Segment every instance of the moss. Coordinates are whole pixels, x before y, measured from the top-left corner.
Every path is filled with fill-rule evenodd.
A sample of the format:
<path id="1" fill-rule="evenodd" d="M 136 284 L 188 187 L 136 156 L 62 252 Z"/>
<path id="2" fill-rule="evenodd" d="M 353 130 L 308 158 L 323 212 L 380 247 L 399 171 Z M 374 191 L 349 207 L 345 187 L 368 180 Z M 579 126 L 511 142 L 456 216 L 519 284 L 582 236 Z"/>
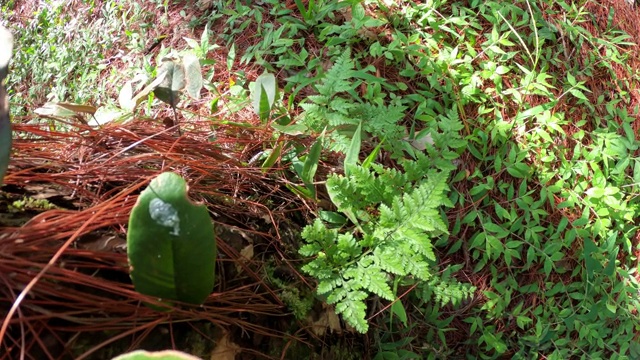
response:
<path id="1" fill-rule="evenodd" d="M 15 213 L 27 210 L 46 210 L 57 209 L 58 207 L 45 199 L 35 199 L 31 197 L 25 197 L 20 200 L 17 200 L 8 206 L 8 210 Z"/>

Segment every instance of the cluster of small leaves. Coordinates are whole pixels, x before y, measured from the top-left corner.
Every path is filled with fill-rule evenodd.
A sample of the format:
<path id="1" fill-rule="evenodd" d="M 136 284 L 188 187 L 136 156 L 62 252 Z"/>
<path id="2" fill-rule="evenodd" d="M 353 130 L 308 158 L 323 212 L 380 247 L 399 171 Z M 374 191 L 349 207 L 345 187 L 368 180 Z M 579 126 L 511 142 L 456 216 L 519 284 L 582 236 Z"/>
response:
<path id="1" fill-rule="evenodd" d="M 349 147 L 354 132 L 358 125 L 362 122 L 364 132 L 371 137 L 376 138 L 380 141 L 384 138 L 394 154 L 399 157 L 402 151 L 402 140 L 405 135 L 405 127 L 400 124 L 405 115 L 406 107 L 398 104 L 386 105 L 362 100 L 356 91 L 365 79 L 374 76 L 369 73 L 370 69 L 356 70 L 354 61 L 350 57 L 346 51 L 320 79 L 316 87 L 317 95 L 308 96 L 308 102 L 300 105 L 305 111 L 301 117 L 301 122 L 314 131 L 319 132 L 326 128 L 330 129 L 331 149 L 335 151 L 346 152 Z"/>
<path id="2" fill-rule="evenodd" d="M 636 117 L 621 106 L 626 88 L 612 71 L 613 66 L 630 71 L 624 64 L 626 36 L 613 28 L 599 40 L 579 24 L 592 19 L 584 8 L 566 7 L 564 17 L 572 20 L 560 24 L 560 30 L 546 21 L 536 7 L 527 8 L 527 2 L 521 0 L 522 7 L 509 5 L 498 12 L 486 10 L 504 6 L 493 2 L 475 3 L 476 8 L 493 26 L 491 40 L 483 45 L 488 61 L 479 63 L 478 78 L 486 82 L 484 92 L 494 94 L 492 101 L 482 105 L 469 135 L 467 150 L 474 158 L 474 168 L 453 177 L 468 184 L 452 197 L 458 208 L 469 209 L 454 223 L 451 238 L 458 238 L 449 248 L 449 253 L 463 252 L 469 258 L 475 272 L 489 278 L 488 289 L 483 292 L 487 301 L 464 320 L 472 326 L 468 346 L 474 346 L 473 357 L 556 358 L 634 358 L 639 345 L 633 333 L 640 323 L 634 312 L 639 305 L 633 239 L 638 230 L 636 223 L 639 205 L 635 195 L 640 174 L 635 153 L 639 145 L 631 126 Z M 591 96 L 585 80 L 595 76 L 597 67 L 611 72 L 611 82 L 601 82 L 616 96 L 609 98 Z M 575 45 L 606 43 L 608 57 L 593 48 L 588 55 L 579 59 L 569 56 L 565 46 L 555 45 L 560 37 Z M 519 107 L 512 118 L 504 118 L 503 108 L 515 102 Z M 530 24 L 531 32 L 526 34 L 513 32 L 514 27 Z M 526 54 L 530 61 L 516 63 L 512 59 L 517 53 Z M 499 331 L 499 323 L 512 323 L 514 331 Z M 543 98 L 544 103 L 528 104 L 531 94 Z M 518 85 L 507 89 L 503 79 L 508 76 Z M 533 297 L 543 300 L 536 304 L 526 301 Z"/>
<path id="3" fill-rule="evenodd" d="M 438 208 L 448 204 L 446 196 L 448 171 L 425 170 L 422 180 L 414 183 L 407 180 L 407 176 L 401 172 L 375 165 L 373 171 L 360 166 L 352 166 L 349 177 L 334 174 L 327 181 L 327 190 L 339 211 L 346 214 L 354 223 L 354 228 L 341 230 L 329 227 L 319 219 L 304 229 L 302 235 L 307 243 L 300 250 L 301 255 L 317 257 L 303 267 L 304 271 L 318 279 L 318 294 L 327 296 L 327 303 L 336 305 L 336 312 L 360 332 L 367 332 L 368 326 L 365 317 L 366 306 L 365 301 L 371 293 L 387 300 L 393 300 L 395 296 L 389 285 L 392 275 L 427 280 L 434 276 L 435 256 L 431 240 L 449 231 Z M 449 296 L 462 298 L 465 293 L 452 291 Z"/>

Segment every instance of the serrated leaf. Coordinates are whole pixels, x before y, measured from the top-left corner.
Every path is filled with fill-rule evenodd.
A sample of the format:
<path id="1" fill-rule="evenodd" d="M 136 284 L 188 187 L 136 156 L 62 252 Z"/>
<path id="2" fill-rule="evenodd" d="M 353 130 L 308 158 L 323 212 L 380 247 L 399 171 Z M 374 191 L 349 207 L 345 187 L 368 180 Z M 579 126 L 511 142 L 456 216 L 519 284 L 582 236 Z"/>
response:
<path id="1" fill-rule="evenodd" d="M 202 73 L 199 60 L 195 54 L 189 52 L 183 56 L 183 61 L 186 79 L 186 89 L 187 93 L 191 98 L 196 99 L 200 99 L 200 92 L 203 86 L 203 82 Z"/>
<path id="2" fill-rule="evenodd" d="M 131 269 L 131 276 L 135 289 L 140 293 L 166 300 L 175 300 L 200 305 L 212 291 L 214 283 L 215 260 L 217 252 L 213 224 L 205 206 L 192 204 L 187 196 L 185 179 L 174 173 L 166 172 L 153 179 L 149 185 L 140 195 L 130 215 L 127 237 L 127 253 Z"/>

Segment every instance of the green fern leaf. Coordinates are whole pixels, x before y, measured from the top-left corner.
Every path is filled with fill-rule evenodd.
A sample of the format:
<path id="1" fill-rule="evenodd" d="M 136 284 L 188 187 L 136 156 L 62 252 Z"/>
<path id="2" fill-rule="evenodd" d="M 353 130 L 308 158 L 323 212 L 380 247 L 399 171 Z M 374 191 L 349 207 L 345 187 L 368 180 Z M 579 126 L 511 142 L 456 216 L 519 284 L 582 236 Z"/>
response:
<path id="1" fill-rule="evenodd" d="M 354 63 L 350 58 L 350 53 L 347 51 L 342 55 L 326 73 L 322 82 L 316 87 L 319 94 L 329 97 L 331 97 L 341 92 L 348 92 L 354 89 L 355 85 L 348 80 L 353 77 L 354 71 Z"/>
<path id="2" fill-rule="evenodd" d="M 349 297 L 336 304 L 336 309 L 335 307 L 336 314 L 341 314 L 347 323 L 355 328 L 358 332 L 365 333 L 368 331 L 368 325 L 365 318 L 366 316 L 366 305 L 363 301 L 369 296 L 363 291 L 356 291 L 351 293 Z"/>

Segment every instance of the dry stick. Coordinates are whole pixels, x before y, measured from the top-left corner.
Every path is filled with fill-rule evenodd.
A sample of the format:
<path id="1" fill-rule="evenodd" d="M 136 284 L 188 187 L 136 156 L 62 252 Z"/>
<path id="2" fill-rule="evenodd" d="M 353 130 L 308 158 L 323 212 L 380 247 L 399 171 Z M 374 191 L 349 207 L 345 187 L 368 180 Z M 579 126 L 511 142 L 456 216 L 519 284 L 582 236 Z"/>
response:
<path id="1" fill-rule="evenodd" d="M 122 193 L 117 197 L 108 202 L 92 215 L 61 247 L 54 255 L 46 265 L 26 286 L 17 297 L 7 315 L 0 329 L 0 343 L 2 343 L 11 319 L 26 296 L 33 288 L 36 284 L 44 275 L 57 261 L 68 247 L 78 238 L 87 227 L 109 208 L 106 204 L 107 204 L 130 194 L 139 188 L 144 183 L 141 183 L 134 186 Z"/>

